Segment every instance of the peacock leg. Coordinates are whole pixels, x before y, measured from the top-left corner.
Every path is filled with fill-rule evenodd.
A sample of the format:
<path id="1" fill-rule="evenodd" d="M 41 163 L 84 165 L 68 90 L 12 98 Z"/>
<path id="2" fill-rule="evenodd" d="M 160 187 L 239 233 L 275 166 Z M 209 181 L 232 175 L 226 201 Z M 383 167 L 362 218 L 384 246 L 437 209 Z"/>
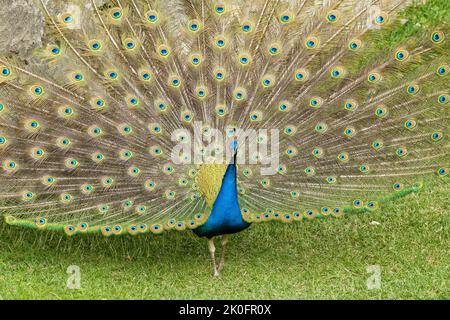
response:
<path id="1" fill-rule="evenodd" d="M 208 239 L 208 247 L 212 262 L 213 266 L 213 275 L 216 276 L 214 277 L 219 276 L 219 272 L 217 268 L 217 266 L 215 260 L 215 247 L 213 238 L 209 238 L 211 239 Z"/>
<path id="2" fill-rule="evenodd" d="M 223 269 L 225 260 L 225 247 L 228 242 L 228 235 L 222 235 L 221 242 L 222 247 L 221 254 L 221 258 L 218 267 L 218 272 L 219 272 Z"/>

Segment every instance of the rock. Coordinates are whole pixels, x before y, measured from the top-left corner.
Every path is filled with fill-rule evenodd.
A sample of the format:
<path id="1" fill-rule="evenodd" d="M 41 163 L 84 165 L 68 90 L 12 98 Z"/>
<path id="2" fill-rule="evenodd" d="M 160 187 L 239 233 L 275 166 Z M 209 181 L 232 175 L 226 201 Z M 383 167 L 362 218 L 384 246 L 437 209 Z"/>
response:
<path id="1" fill-rule="evenodd" d="M 45 13 L 38 4 L 40 0 L 0 0 L 0 5 L 2 9 L 0 12 L 0 55 L 17 55 L 24 59 L 28 58 L 34 49 L 42 46 L 45 35 Z M 57 14 L 68 9 L 68 5 L 65 1 L 57 0 L 42 0 L 47 7 L 50 14 Z M 92 6 L 89 0 L 83 8 L 77 10 L 91 10 Z M 100 6 L 107 2 L 107 0 L 95 0 L 96 5 Z"/>
<path id="2" fill-rule="evenodd" d="M 42 45 L 42 39 L 44 32 L 44 17 L 42 13 L 32 0 L 0 0 L 0 5 L 2 9 L 0 12 L 0 54 L 6 55 L 15 54 L 21 57 L 25 57 L 29 55 L 33 49 Z"/>

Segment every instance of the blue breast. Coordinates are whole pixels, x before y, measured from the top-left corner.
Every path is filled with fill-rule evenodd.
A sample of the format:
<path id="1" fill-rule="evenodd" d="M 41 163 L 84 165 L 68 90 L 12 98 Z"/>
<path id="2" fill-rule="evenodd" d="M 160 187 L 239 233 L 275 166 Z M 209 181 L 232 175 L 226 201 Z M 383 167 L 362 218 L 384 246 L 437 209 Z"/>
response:
<path id="1" fill-rule="evenodd" d="M 220 235 L 239 232 L 249 227 L 250 224 L 243 220 L 238 200 L 236 177 L 236 164 L 229 164 L 225 173 L 219 193 L 213 206 L 212 212 L 205 224 L 193 230 L 195 234 L 201 237 L 205 236 L 209 238 Z"/>

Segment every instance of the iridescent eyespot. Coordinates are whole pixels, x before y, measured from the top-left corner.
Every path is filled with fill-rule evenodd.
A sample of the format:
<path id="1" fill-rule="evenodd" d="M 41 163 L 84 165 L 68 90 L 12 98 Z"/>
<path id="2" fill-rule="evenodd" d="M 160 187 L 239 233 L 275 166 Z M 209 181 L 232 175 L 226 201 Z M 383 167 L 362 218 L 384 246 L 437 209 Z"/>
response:
<path id="1" fill-rule="evenodd" d="M 106 72 L 106 76 L 111 80 L 117 80 L 119 77 L 119 75 L 117 71 L 115 70 L 110 70 Z"/>
<path id="2" fill-rule="evenodd" d="M 261 121 L 263 117 L 263 116 L 262 112 L 258 111 L 254 111 L 249 114 L 249 116 L 250 120 L 254 122 Z"/>
<path id="3" fill-rule="evenodd" d="M 262 186 L 262 187 L 266 188 L 270 187 L 270 180 L 268 179 L 264 179 L 260 181 L 260 183 Z"/>
<path id="4" fill-rule="evenodd" d="M 166 45 L 159 45 L 157 51 L 159 55 L 159 56 L 165 58 L 169 57 L 171 53 L 171 49 Z"/>
<path id="5" fill-rule="evenodd" d="M 369 73 L 367 78 L 370 83 L 375 83 L 381 80 L 382 79 L 381 75 L 377 72 L 372 71 L 372 72 Z"/>
<path id="6" fill-rule="evenodd" d="M 99 213 L 103 214 L 108 212 L 109 210 L 109 206 L 105 204 L 101 204 L 103 205 L 98 205 L 97 210 L 98 208 Z"/>
<path id="7" fill-rule="evenodd" d="M 226 72 L 225 69 L 221 68 L 216 68 L 214 71 L 214 79 L 215 77 L 216 81 L 220 81 L 219 82 L 224 80 L 226 76 Z"/>
<path id="8" fill-rule="evenodd" d="M 278 18 L 280 23 L 283 24 L 287 24 L 293 21 L 293 17 L 292 13 L 288 12 L 283 12 L 285 13 L 280 14 Z"/>
<path id="9" fill-rule="evenodd" d="M 412 84 L 408 86 L 407 86 L 406 90 L 408 94 L 414 95 L 418 93 L 420 90 L 420 88 L 418 84 Z"/>
<path id="10" fill-rule="evenodd" d="M 129 50 L 131 51 L 135 49 L 137 45 L 135 40 L 130 38 L 126 38 L 123 42 L 123 45 L 124 49 Z"/>
<path id="11" fill-rule="evenodd" d="M 35 222 L 38 227 L 42 227 L 46 225 L 47 221 L 45 218 L 41 217 L 37 217 L 35 220 Z"/>
<path id="12" fill-rule="evenodd" d="M 120 124 L 117 129 L 121 135 L 126 136 L 132 133 L 133 132 L 133 128 L 128 124 L 124 123 L 125 124 Z"/>
<path id="13" fill-rule="evenodd" d="M 160 156 L 164 153 L 163 152 L 161 147 L 157 145 L 150 147 L 150 154 L 156 157 L 156 156 Z"/>
<path id="14" fill-rule="evenodd" d="M 67 193 L 64 193 L 60 195 L 60 201 L 64 204 L 68 204 L 73 200 L 73 196 Z"/>
<path id="15" fill-rule="evenodd" d="M 65 13 L 61 15 L 61 19 L 62 23 L 66 25 L 73 24 L 74 22 L 74 18 L 72 14 L 68 13 Z"/>
<path id="16" fill-rule="evenodd" d="M 322 104 L 323 101 L 322 98 L 318 97 L 312 97 L 309 102 L 309 106 L 315 108 L 319 108 Z"/>
<path id="17" fill-rule="evenodd" d="M 294 135 L 297 131 L 297 128 L 295 126 L 289 125 L 288 126 L 284 128 L 283 133 L 289 136 L 290 136 Z"/>
<path id="18" fill-rule="evenodd" d="M 271 56 L 275 56 L 281 53 L 281 47 L 280 45 L 275 43 L 276 44 L 272 44 L 268 46 L 268 52 Z"/>
<path id="19" fill-rule="evenodd" d="M 110 15 L 114 21 L 115 19 L 116 21 L 121 19 L 123 15 L 122 9 L 117 7 L 116 8 L 112 8 L 110 11 Z"/>
<path id="20" fill-rule="evenodd" d="M 253 31 L 253 24 L 249 22 L 244 22 L 241 27 L 242 32 L 247 33 L 249 33 Z"/>
<path id="21" fill-rule="evenodd" d="M 170 175 L 174 173 L 175 172 L 175 168 L 171 164 L 167 164 L 162 167 L 163 174 L 164 173 L 168 175 Z"/>
<path id="22" fill-rule="evenodd" d="M 2 164 L 3 169 L 7 172 L 9 173 L 13 173 L 13 172 L 17 171 L 19 166 L 18 165 L 14 160 L 4 160 Z"/>
<path id="23" fill-rule="evenodd" d="M 359 171 L 363 173 L 368 173 L 370 171 L 370 167 L 367 165 L 363 165 L 359 166 Z"/>
<path id="24" fill-rule="evenodd" d="M 102 133 L 102 129 L 99 127 L 95 125 L 93 125 L 89 127 L 87 131 L 90 136 L 94 138 L 99 137 Z"/>
<path id="25" fill-rule="evenodd" d="M 328 12 L 326 16 L 326 21 L 332 24 L 335 23 L 339 20 L 340 14 L 337 10 L 331 10 L 333 11 Z"/>
<path id="26" fill-rule="evenodd" d="M 187 110 L 186 110 L 182 112 L 181 117 L 182 121 L 186 122 L 188 123 L 192 121 L 193 117 L 193 113 L 191 111 Z"/>
<path id="27" fill-rule="evenodd" d="M 61 50 L 58 46 L 54 45 L 50 45 L 48 48 L 48 50 L 51 54 L 51 55 L 55 56 L 59 56 L 61 54 Z"/>
<path id="28" fill-rule="evenodd" d="M 145 13 L 147 23 L 154 24 L 156 24 L 157 23 L 159 19 L 159 15 L 156 11 L 152 10 L 148 11 L 147 10 L 146 15 Z"/>
<path id="29" fill-rule="evenodd" d="M 11 75 L 11 70 L 10 68 L 5 66 L 1 66 L 0 69 L 1 67 L 1 75 L 3 78 L 7 78 L 8 77 Z"/>
<path id="30" fill-rule="evenodd" d="M 318 123 L 315 127 L 315 131 L 322 134 L 323 133 L 325 133 L 327 131 L 328 127 L 326 123 L 320 122 L 322 123 Z"/>
<path id="31" fill-rule="evenodd" d="M 195 93 L 197 97 L 197 98 L 202 99 L 206 98 L 208 94 L 208 91 L 206 87 L 202 86 L 197 86 L 199 87 L 195 88 Z"/>
<path id="32" fill-rule="evenodd" d="M 123 149 L 119 151 L 119 158 L 124 161 L 129 160 L 133 155 L 132 151 L 125 149 Z"/>
<path id="33" fill-rule="evenodd" d="M 245 66 L 249 65 L 250 64 L 252 60 L 250 55 L 247 53 L 242 53 L 238 55 L 238 60 L 240 65 Z"/>
<path id="34" fill-rule="evenodd" d="M 25 122 L 24 126 L 27 131 L 34 132 L 39 131 L 41 127 L 39 122 L 38 121 L 34 119 L 30 119 Z"/>
<path id="35" fill-rule="evenodd" d="M 442 76 L 443 76 L 447 75 L 450 69 L 450 67 L 447 65 L 442 65 L 438 67 L 436 71 L 437 75 Z"/>
<path id="36" fill-rule="evenodd" d="M 222 117 L 227 114 L 228 110 L 228 108 L 224 105 L 218 104 L 220 105 L 217 105 L 215 109 L 216 113 L 217 116 Z"/>
<path id="37" fill-rule="evenodd" d="M 219 35 L 214 38 L 214 43 L 216 47 L 216 48 L 221 49 L 225 48 L 227 45 L 227 41 L 223 35 Z"/>
<path id="38" fill-rule="evenodd" d="M 306 38 L 304 43 L 307 49 L 313 49 L 318 47 L 320 42 L 318 37 L 312 36 L 310 36 Z"/>
<path id="39" fill-rule="evenodd" d="M 216 4 L 214 8 L 214 12 L 219 15 L 221 15 L 225 13 L 226 12 L 226 8 L 224 4 Z"/>
<path id="40" fill-rule="evenodd" d="M 407 50 L 403 49 L 399 49 L 395 52 L 394 56 L 397 61 L 405 61 L 407 60 L 409 56 L 409 52 Z"/>
<path id="41" fill-rule="evenodd" d="M 357 39 L 354 39 L 350 40 L 348 44 L 348 48 L 353 51 L 356 51 L 361 48 L 362 44 L 361 40 Z"/>
<path id="42" fill-rule="evenodd" d="M 349 156 L 347 152 L 342 152 L 337 156 L 339 157 L 337 157 L 339 161 L 343 162 L 347 162 L 349 160 Z"/>
<path id="43" fill-rule="evenodd" d="M 150 123 L 148 126 L 149 131 L 154 134 L 160 134 L 162 132 L 162 128 L 160 124 L 158 123 Z"/>
<path id="44" fill-rule="evenodd" d="M 375 210 L 378 206 L 376 202 L 374 201 L 369 201 L 367 204 L 367 208 L 370 210 Z"/>
<path id="45" fill-rule="evenodd" d="M 407 155 L 408 153 L 407 149 L 403 147 L 400 147 L 396 149 L 396 155 L 400 157 L 403 157 Z"/>
<path id="46" fill-rule="evenodd" d="M 261 84 L 263 88 L 269 88 L 273 86 L 275 82 L 275 80 L 274 76 L 270 75 L 265 75 L 261 80 Z"/>
<path id="47" fill-rule="evenodd" d="M 145 70 L 140 70 L 139 75 L 141 80 L 146 82 L 150 81 L 153 77 L 153 75 L 151 71 L 149 70 L 143 69 Z"/>
<path id="48" fill-rule="evenodd" d="M 404 127 L 410 130 L 414 129 L 416 128 L 417 122 L 414 120 L 411 119 L 406 121 L 405 120 Z"/>
<path id="49" fill-rule="evenodd" d="M 388 109 L 383 105 L 379 105 L 375 110 L 375 114 L 378 118 L 382 118 L 386 117 L 388 113 Z"/>
<path id="50" fill-rule="evenodd" d="M 199 31 L 200 29 L 201 31 L 201 22 L 195 19 L 188 22 L 188 27 L 189 31 L 194 32 L 194 33 Z"/>
<path id="51" fill-rule="evenodd" d="M 358 102 L 352 99 L 347 99 L 344 103 L 344 109 L 349 111 L 353 111 L 357 109 L 358 107 Z"/>
<path id="52" fill-rule="evenodd" d="M 233 92 L 233 98 L 237 101 L 242 101 L 246 99 L 247 95 L 247 91 L 243 88 L 236 88 Z"/>
<path id="53" fill-rule="evenodd" d="M 441 94 L 440 96 L 439 94 L 437 101 L 438 99 L 439 104 L 447 104 L 450 99 L 450 96 L 446 94 Z"/>
<path id="54" fill-rule="evenodd" d="M 107 107 L 107 103 L 106 103 L 105 99 L 104 99 L 100 97 L 94 97 L 96 98 L 92 98 L 90 102 L 91 105 L 94 109 L 101 110 L 105 109 Z"/>
<path id="55" fill-rule="evenodd" d="M 305 82 L 308 78 L 309 76 L 309 72 L 307 70 L 300 68 L 295 71 L 294 76 L 295 81 L 301 82 Z"/>
<path id="56" fill-rule="evenodd" d="M 344 135 L 348 137 L 352 137 L 354 136 L 356 132 L 355 128 L 351 127 L 346 127 L 344 130 Z"/>
<path id="57" fill-rule="evenodd" d="M 336 183 L 337 180 L 336 177 L 332 176 L 330 176 L 326 177 L 326 179 L 327 183 L 332 184 Z"/>
<path id="58" fill-rule="evenodd" d="M 449 169 L 447 168 L 439 168 L 437 171 L 438 175 L 441 176 L 445 176 L 449 173 Z"/>
<path id="59" fill-rule="evenodd" d="M 130 168 L 129 166 L 127 173 L 128 171 L 128 175 L 132 177 L 136 177 L 140 175 L 141 171 L 139 168 L 135 166 L 131 166 Z"/>
<path id="60" fill-rule="evenodd" d="M 321 158 L 324 154 L 324 152 L 322 148 L 317 147 L 312 150 L 313 157 L 314 155 L 317 158 Z"/>
<path id="61" fill-rule="evenodd" d="M 91 40 L 88 45 L 91 50 L 95 52 L 100 51 L 102 48 L 102 43 L 100 41 L 96 40 Z"/>
<path id="62" fill-rule="evenodd" d="M 383 142 L 380 140 L 376 140 L 374 141 L 373 141 L 371 145 L 373 149 L 377 151 L 380 150 L 383 146 Z"/>
<path id="63" fill-rule="evenodd" d="M 40 96 L 44 94 L 44 90 L 42 86 L 38 85 L 34 85 L 30 87 L 30 91 L 33 96 Z"/>
<path id="64" fill-rule="evenodd" d="M 101 180 L 101 184 L 104 188 L 108 188 L 112 186 L 114 181 L 111 177 L 103 177 Z"/>
<path id="65" fill-rule="evenodd" d="M 69 169 L 74 169 L 78 167 L 79 166 L 79 162 L 74 158 L 67 158 L 64 163 L 65 163 L 65 166 Z"/>
<path id="66" fill-rule="evenodd" d="M 169 200 L 171 200 L 175 199 L 176 192 L 171 190 L 166 190 L 165 193 L 165 198 Z"/>
<path id="67" fill-rule="evenodd" d="M 353 202 L 353 206 L 356 208 L 361 208 L 363 206 L 363 202 L 361 200 L 357 199 L 356 198 Z"/>
<path id="68" fill-rule="evenodd" d="M 134 107 L 139 106 L 140 102 L 139 98 L 138 98 L 134 96 L 131 96 L 127 97 L 127 103 L 130 107 Z"/>
<path id="69" fill-rule="evenodd" d="M 8 141 L 6 137 L 2 136 L 0 136 L 0 147 L 5 147 L 8 143 Z"/>
<path id="70" fill-rule="evenodd" d="M 380 12 L 374 19 L 374 23 L 377 25 L 381 25 L 379 26 L 386 24 L 388 20 L 388 14 L 384 12 Z"/>
<path id="71" fill-rule="evenodd" d="M 170 87 L 171 86 L 173 88 L 177 88 L 181 87 L 182 82 L 180 77 L 176 75 L 174 75 L 170 77 L 168 81 Z"/>
<path id="72" fill-rule="evenodd" d="M 30 155 L 33 159 L 38 160 L 45 158 L 45 156 L 46 154 L 44 149 L 37 147 L 31 148 Z"/>
<path id="73" fill-rule="evenodd" d="M 395 182 L 397 183 L 392 184 L 394 185 L 392 186 L 395 191 L 399 191 L 403 189 L 404 187 L 405 186 L 401 183 Z"/>
<path id="74" fill-rule="evenodd" d="M 59 137 L 56 139 L 56 143 L 58 147 L 62 149 L 66 149 L 70 146 L 71 142 L 67 137 Z"/>
<path id="75" fill-rule="evenodd" d="M 203 58 L 201 54 L 196 53 L 189 55 L 189 60 L 192 66 L 196 67 L 202 64 Z"/>
<path id="76" fill-rule="evenodd" d="M 75 82 L 80 82 L 84 80 L 84 78 L 83 74 L 79 72 L 76 72 L 72 74 L 71 77 Z"/>
<path id="77" fill-rule="evenodd" d="M 75 109 L 70 106 L 62 106 L 58 108 L 58 115 L 63 118 L 68 118 L 72 117 L 75 113 Z"/>
<path id="78" fill-rule="evenodd" d="M 346 71 L 345 67 L 341 66 L 337 66 L 333 68 L 332 68 L 330 72 L 331 78 L 336 79 L 342 78 L 345 77 L 346 73 Z"/>
<path id="79" fill-rule="evenodd" d="M 436 142 L 442 140 L 443 136 L 444 136 L 442 132 L 433 132 L 431 135 L 431 137 L 432 141 Z"/>
<path id="80" fill-rule="evenodd" d="M 278 110 L 281 112 L 287 112 L 291 110 L 292 109 L 292 105 L 289 101 L 285 100 L 282 100 L 278 105 Z"/>
<path id="81" fill-rule="evenodd" d="M 445 36 L 443 32 L 441 31 L 436 31 L 431 34 L 431 39 L 433 43 L 438 44 L 443 42 L 445 38 Z"/>
<path id="82" fill-rule="evenodd" d="M 156 187 L 156 182 L 150 179 L 148 180 L 146 180 L 144 184 L 144 188 L 149 191 L 153 191 Z"/>
<path id="83" fill-rule="evenodd" d="M 24 191 L 22 194 L 22 200 L 25 201 L 30 201 L 34 199 L 35 198 L 35 194 L 33 192 L 29 191 Z"/>

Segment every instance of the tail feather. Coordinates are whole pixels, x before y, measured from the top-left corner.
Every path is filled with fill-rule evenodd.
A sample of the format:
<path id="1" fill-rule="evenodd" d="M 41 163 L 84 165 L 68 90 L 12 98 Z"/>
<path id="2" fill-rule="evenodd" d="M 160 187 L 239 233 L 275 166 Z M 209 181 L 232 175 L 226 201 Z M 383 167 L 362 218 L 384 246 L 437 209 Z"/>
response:
<path id="1" fill-rule="evenodd" d="M 194 228 L 206 221 L 219 184 L 223 166 L 194 165 L 192 159 L 201 155 L 180 149 L 180 163 L 173 163 L 172 150 L 197 143 L 181 128 L 193 133 L 199 120 L 203 139 L 211 139 L 213 128 L 238 139 L 238 154 L 245 155 L 249 148 L 243 134 L 245 130 L 279 129 L 279 141 L 273 143 L 280 151 L 275 175 L 263 176 L 261 160 L 273 160 L 277 155 L 266 155 L 261 150 L 272 137 L 260 130 L 255 138 L 259 151 L 247 155 L 257 163 L 238 163 L 239 200 L 244 218 L 250 221 L 279 219 L 286 221 L 330 215 L 341 216 L 344 212 L 372 210 L 393 197 L 417 190 L 420 182 L 428 176 L 446 176 L 449 164 L 448 60 L 447 21 L 436 29 L 422 27 L 412 34 L 411 25 L 398 20 L 396 15 L 409 5 L 409 1 L 372 2 L 366 5 L 347 0 L 325 1 L 319 7 L 316 1 L 295 1 L 261 0 L 243 4 L 237 1 L 179 0 L 175 1 L 115 0 L 99 7 L 95 2 L 72 1 L 65 10 L 55 14 L 41 1 L 41 7 L 47 17 L 48 41 L 27 66 L 15 59 L 0 58 L 0 152 L 2 164 L 0 210 L 11 224 L 63 229 L 69 234 L 100 230 L 104 235 Z"/>

